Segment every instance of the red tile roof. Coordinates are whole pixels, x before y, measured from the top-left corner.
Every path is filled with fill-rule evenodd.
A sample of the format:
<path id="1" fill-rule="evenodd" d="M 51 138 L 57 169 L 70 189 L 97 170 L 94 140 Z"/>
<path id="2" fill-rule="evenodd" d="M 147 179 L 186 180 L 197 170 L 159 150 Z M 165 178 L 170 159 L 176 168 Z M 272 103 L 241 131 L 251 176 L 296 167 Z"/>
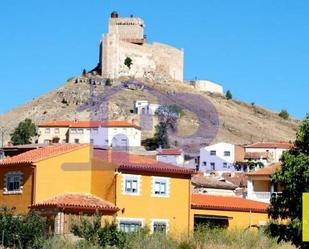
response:
<path id="1" fill-rule="evenodd" d="M 165 163 L 157 161 L 151 158 L 146 156 L 142 156 L 131 154 L 125 152 L 106 150 L 94 150 L 94 156 L 102 161 L 111 162 L 117 165 L 117 169 L 120 171 L 137 172 L 151 172 L 155 173 L 176 174 L 181 174 L 191 176 L 194 170 L 186 168 L 180 167 Z"/>
<path id="2" fill-rule="evenodd" d="M 249 212 L 263 213 L 267 213 L 267 210 L 268 204 L 251 200 L 246 199 L 239 197 L 217 196 L 197 194 L 193 194 L 192 196 L 191 205 L 192 209 L 216 210 L 236 211 Z"/>
<path id="3" fill-rule="evenodd" d="M 275 171 L 280 169 L 281 167 L 281 163 L 274 163 L 264 168 L 260 169 L 259 170 L 247 173 L 247 176 L 268 176 L 270 177 Z"/>
<path id="4" fill-rule="evenodd" d="M 76 150 L 84 147 L 89 146 L 86 144 L 55 144 L 48 146 L 28 151 L 24 153 L 11 157 L 6 158 L 2 160 L 0 160 L 0 166 L 3 165 L 19 164 L 23 163 L 30 164 L 50 157 L 57 156 L 61 154 Z"/>
<path id="5" fill-rule="evenodd" d="M 245 148 L 274 148 L 285 149 L 289 149 L 293 147 L 293 144 L 286 142 L 259 142 L 249 145 L 245 146 Z"/>
<path id="6" fill-rule="evenodd" d="M 107 121 L 98 121 L 92 120 L 94 121 L 52 121 L 44 123 L 37 125 L 40 127 L 59 127 L 78 128 L 89 128 L 108 127 L 133 127 L 139 129 L 141 127 L 132 122 L 126 121 L 111 120 Z"/>
<path id="7" fill-rule="evenodd" d="M 117 212 L 119 209 L 113 204 L 96 196 L 90 194 L 72 193 L 65 193 L 41 202 L 39 202 L 30 206 L 31 209 L 40 209 L 51 208 L 68 209 L 82 211 L 110 211 Z"/>
<path id="8" fill-rule="evenodd" d="M 159 149 L 158 151 L 158 155 L 180 155 L 182 154 L 182 150 L 178 148 L 174 148 L 170 149 Z"/>

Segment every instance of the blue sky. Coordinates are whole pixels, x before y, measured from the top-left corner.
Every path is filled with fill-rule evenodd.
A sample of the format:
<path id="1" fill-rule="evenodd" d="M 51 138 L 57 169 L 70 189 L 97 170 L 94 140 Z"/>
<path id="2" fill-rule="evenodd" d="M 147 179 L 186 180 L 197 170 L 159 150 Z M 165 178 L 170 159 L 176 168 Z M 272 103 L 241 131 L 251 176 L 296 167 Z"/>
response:
<path id="1" fill-rule="evenodd" d="M 149 41 L 158 41 L 176 46 L 185 50 L 185 79 L 192 79 L 196 77 L 200 79 L 208 79 L 222 84 L 226 90 L 230 88 L 235 98 L 258 104 L 276 111 L 286 109 L 294 116 L 302 119 L 309 110 L 308 100 L 309 86 L 309 1 L 305 0 L 233 0 L 196 0 L 186 1 L 180 0 L 158 1 L 132 0 L 55 0 L 51 1 L 33 0 L 22 1 L 14 0 L 0 1 L 0 82 L 1 86 L 0 97 L 1 101 L 0 114 L 59 86 L 70 77 L 81 73 L 83 68 L 92 69 L 98 61 L 98 47 L 101 36 L 107 29 L 107 19 L 113 9 L 125 16 L 132 14 L 142 17 L 146 23 L 146 31 Z"/>

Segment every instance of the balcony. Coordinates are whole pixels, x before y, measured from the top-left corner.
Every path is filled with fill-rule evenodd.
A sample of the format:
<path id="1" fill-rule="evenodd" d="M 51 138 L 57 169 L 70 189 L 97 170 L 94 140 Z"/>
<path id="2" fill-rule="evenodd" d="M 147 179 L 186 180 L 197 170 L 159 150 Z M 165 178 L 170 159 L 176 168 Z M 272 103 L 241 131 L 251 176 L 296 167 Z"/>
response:
<path id="1" fill-rule="evenodd" d="M 262 202 L 269 203 L 271 198 L 271 193 L 269 192 L 259 192 L 251 191 L 253 192 L 248 192 L 247 199 L 249 199 L 258 201 Z"/>

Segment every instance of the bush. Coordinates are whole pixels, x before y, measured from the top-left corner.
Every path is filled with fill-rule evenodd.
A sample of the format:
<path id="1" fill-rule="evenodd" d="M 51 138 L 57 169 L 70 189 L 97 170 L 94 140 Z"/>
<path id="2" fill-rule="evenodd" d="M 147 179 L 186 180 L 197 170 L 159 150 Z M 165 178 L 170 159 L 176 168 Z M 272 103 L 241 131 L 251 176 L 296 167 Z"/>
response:
<path id="1" fill-rule="evenodd" d="M 286 120 L 289 118 L 289 114 L 287 110 L 283 110 L 278 114 L 279 116 L 280 117 Z"/>
<path id="2" fill-rule="evenodd" d="M 85 240 L 94 245 L 100 246 L 104 248 L 107 246 L 116 246 L 119 248 L 124 248 L 126 243 L 126 237 L 124 233 L 118 230 L 118 228 L 115 222 L 111 223 L 106 222 L 104 227 L 101 227 L 101 217 L 98 215 L 90 217 L 83 217 L 80 221 L 72 219 L 71 231 L 74 235 L 78 236 L 85 239 Z"/>
<path id="3" fill-rule="evenodd" d="M 106 86 L 112 86 L 112 80 L 108 78 L 107 80 L 106 78 L 105 85 Z"/>
<path id="4" fill-rule="evenodd" d="M 233 98 L 233 96 L 230 90 L 229 89 L 226 93 L 226 98 L 229 100 Z"/>
<path id="5" fill-rule="evenodd" d="M 1 237 L 4 230 L 4 247 L 23 248 L 31 248 L 35 249 L 37 248 L 41 248 L 43 243 L 46 238 L 46 221 L 35 212 L 30 212 L 26 215 L 21 215 L 17 216 L 14 212 L 14 209 L 6 207 L 2 207 L 0 210 L 0 231 Z"/>

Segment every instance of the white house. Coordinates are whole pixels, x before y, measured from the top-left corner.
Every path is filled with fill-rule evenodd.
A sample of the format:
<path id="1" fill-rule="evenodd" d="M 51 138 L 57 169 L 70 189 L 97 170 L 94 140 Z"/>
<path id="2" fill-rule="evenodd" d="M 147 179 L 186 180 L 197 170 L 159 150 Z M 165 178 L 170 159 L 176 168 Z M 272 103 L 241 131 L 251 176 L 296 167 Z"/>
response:
<path id="1" fill-rule="evenodd" d="M 173 149 L 158 149 L 157 157 L 157 161 L 161 161 L 161 162 L 173 164 L 179 166 L 184 166 L 184 154 L 182 150 L 177 148 Z"/>
<path id="2" fill-rule="evenodd" d="M 134 109 L 135 113 L 140 114 L 156 115 L 155 114 L 155 113 L 160 106 L 159 104 L 151 104 L 146 100 L 138 100 L 134 102 Z"/>
<path id="3" fill-rule="evenodd" d="M 96 146 L 119 147 L 125 148 L 141 146 L 141 128 L 132 122 L 124 121 L 52 121 L 38 126 L 39 134 L 39 138 L 38 143 L 90 143 Z"/>
<path id="4" fill-rule="evenodd" d="M 215 93 L 223 95 L 224 93 L 223 87 L 221 85 L 208 80 L 193 80 L 195 81 L 190 81 L 190 84 L 194 86 L 194 88 L 199 89 L 201 91 Z"/>
<path id="5" fill-rule="evenodd" d="M 200 149 L 200 157 L 199 170 L 203 172 L 207 172 L 208 173 L 217 171 L 220 172 L 231 172 L 235 171 L 234 163 L 238 161 L 243 161 L 244 157 L 244 151 L 243 147 L 236 145 L 222 142 L 205 147 Z"/>
<path id="6" fill-rule="evenodd" d="M 281 164 L 279 163 L 274 163 L 262 169 L 256 171 L 250 172 L 246 174 L 248 178 L 247 187 L 247 199 L 249 199 L 263 202 L 268 203 L 270 203 L 270 201 L 272 194 L 277 194 L 281 192 L 282 191 L 282 187 L 274 184 L 271 180 L 271 175 L 277 170 L 281 168 Z"/>
<path id="7" fill-rule="evenodd" d="M 267 165 L 267 164 L 279 162 L 282 155 L 284 151 L 288 150 L 294 146 L 290 143 L 286 142 L 258 142 L 260 143 L 256 143 L 249 145 L 245 146 L 246 159 L 250 159 L 251 158 L 253 160 L 260 161 Z"/>

